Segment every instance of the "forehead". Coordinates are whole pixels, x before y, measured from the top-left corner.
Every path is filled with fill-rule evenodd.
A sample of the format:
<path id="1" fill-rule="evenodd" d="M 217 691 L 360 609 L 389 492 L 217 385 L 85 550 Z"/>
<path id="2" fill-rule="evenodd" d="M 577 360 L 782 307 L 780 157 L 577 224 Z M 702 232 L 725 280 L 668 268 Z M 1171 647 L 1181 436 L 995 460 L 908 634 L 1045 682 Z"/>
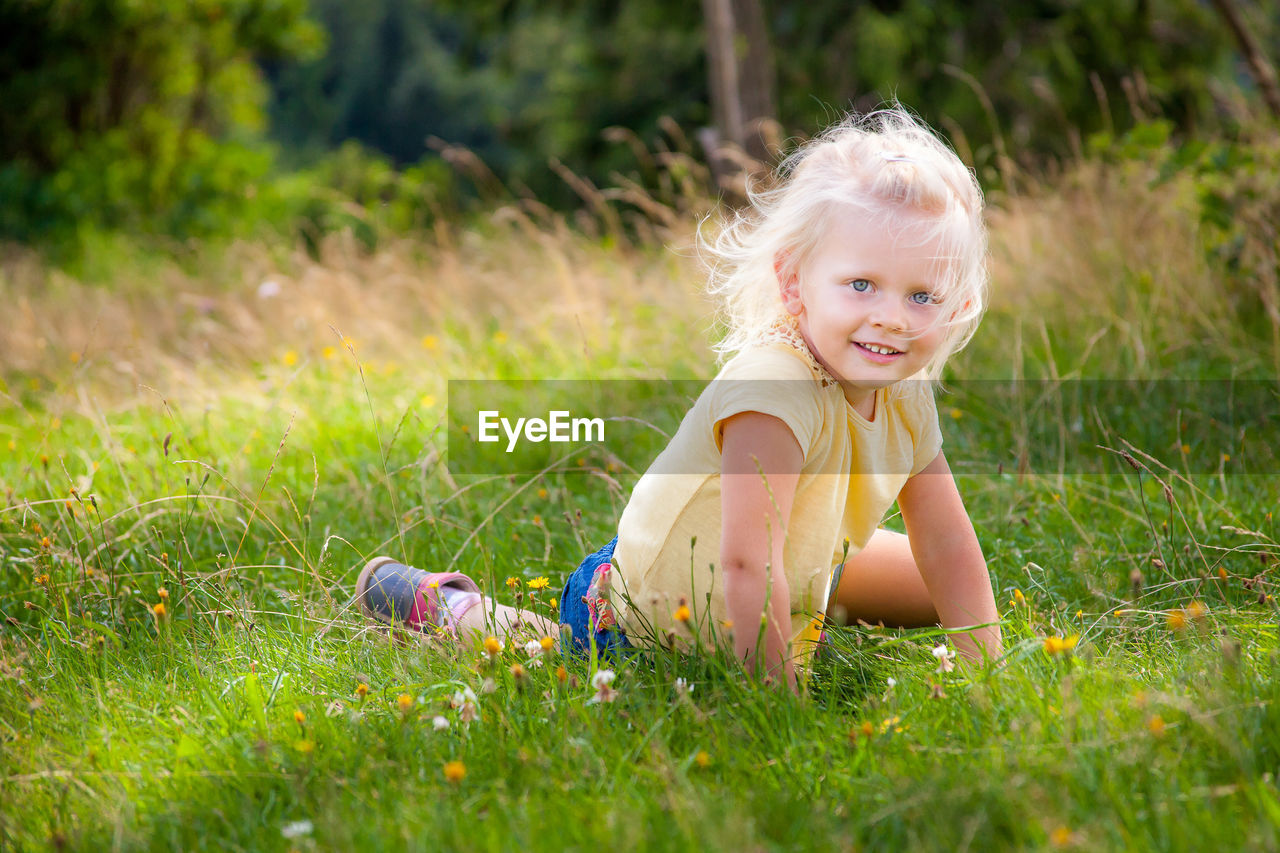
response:
<path id="1" fill-rule="evenodd" d="M 842 207 L 833 209 L 822 224 L 809 259 L 811 263 L 842 266 L 850 265 L 871 270 L 895 270 L 911 274 L 913 278 L 933 280 L 945 275 L 954 253 L 949 250 L 954 235 L 944 218 L 911 210 L 867 211 Z"/>

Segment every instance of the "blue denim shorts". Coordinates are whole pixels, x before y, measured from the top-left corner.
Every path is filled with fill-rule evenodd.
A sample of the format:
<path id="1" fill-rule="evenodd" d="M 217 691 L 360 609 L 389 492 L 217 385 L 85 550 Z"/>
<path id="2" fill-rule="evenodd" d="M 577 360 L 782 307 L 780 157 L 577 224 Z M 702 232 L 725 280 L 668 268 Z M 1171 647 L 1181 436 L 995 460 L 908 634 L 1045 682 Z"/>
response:
<path id="1" fill-rule="evenodd" d="M 617 542 L 617 537 L 596 552 L 586 557 L 579 566 L 569 577 L 562 593 L 560 603 L 560 621 L 572 629 L 573 650 L 589 655 L 592 615 L 585 598 L 599 568 L 610 562 Z M 631 647 L 623 631 L 616 626 L 594 631 L 597 656 L 603 656 L 620 652 Z"/>

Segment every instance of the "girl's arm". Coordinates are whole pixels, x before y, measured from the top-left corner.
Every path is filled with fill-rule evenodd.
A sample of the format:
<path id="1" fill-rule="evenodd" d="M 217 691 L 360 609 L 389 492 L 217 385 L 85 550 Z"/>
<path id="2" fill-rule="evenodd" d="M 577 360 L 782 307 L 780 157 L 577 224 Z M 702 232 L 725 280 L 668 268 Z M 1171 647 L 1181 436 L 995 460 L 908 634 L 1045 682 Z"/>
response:
<path id="1" fill-rule="evenodd" d="M 724 580 L 727 617 L 732 620 L 735 654 L 749 666 L 757 662 L 760 651 L 757 647 L 761 617 L 768 599 L 769 612 L 764 633 L 763 665 L 766 671 L 796 690 L 794 667 L 788 649 L 790 637 L 790 596 L 784 568 L 784 540 L 803 460 L 802 451 L 790 429 L 779 418 L 756 412 L 744 412 L 728 418 L 723 425 L 721 485 L 722 527 L 720 558 Z"/>
<path id="2" fill-rule="evenodd" d="M 967 658 L 980 659 L 985 655 L 993 660 L 1002 653 L 1001 633 L 988 569 L 970 519 L 943 453 L 903 486 L 898 498 L 913 556 L 944 628 L 986 625 L 954 636 L 955 645 Z"/>

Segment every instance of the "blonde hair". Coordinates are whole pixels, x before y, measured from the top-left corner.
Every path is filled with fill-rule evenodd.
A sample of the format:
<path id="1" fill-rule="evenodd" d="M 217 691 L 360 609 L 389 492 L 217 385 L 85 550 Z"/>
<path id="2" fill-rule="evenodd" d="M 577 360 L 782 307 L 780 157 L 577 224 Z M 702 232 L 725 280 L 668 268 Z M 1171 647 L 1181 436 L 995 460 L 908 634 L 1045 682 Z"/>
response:
<path id="1" fill-rule="evenodd" d="M 925 244 L 936 240 L 941 245 L 939 286 L 933 295 L 941 303 L 940 321 L 947 329 L 942 345 L 925 369 L 930 378 L 938 379 L 948 358 L 965 346 L 978 326 L 988 301 L 987 243 L 982 192 L 972 172 L 929 127 L 896 104 L 865 115 L 850 115 L 789 155 L 777 168 L 773 188 L 749 191 L 750 207 L 734 214 L 704 250 L 709 262 L 708 292 L 719 301 L 719 318 L 728 332 L 715 347 L 722 360 L 752 344 L 784 314 L 778 280 L 800 271 L 821 240 L 836 212 L 851 210 L 871 221 L 900 220 L 905 213 L 921 226 L 908 229 Z"/>

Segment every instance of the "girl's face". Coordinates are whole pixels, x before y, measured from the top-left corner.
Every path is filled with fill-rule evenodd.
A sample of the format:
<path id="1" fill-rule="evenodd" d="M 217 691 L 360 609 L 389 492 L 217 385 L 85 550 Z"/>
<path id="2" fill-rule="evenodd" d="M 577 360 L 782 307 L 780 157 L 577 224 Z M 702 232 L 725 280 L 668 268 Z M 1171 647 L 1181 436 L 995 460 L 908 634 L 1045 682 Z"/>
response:
<path id="1" fill-rule="evenodd" d="M 833 221 L 822 240 L 795 274 L 779 281 L 784 308 L 797 318 L 801 333 L 816 359 L 841 383 L 847 401 L 866 418 L 874 417 L 874 391 L 922 371 L 946 339 L 933 294 L 943 266 L 935 261 L 941 251 L 939 240 L 919 241 L 916 216 L 890 217 L 878 224 L 850 212 Z"/>

